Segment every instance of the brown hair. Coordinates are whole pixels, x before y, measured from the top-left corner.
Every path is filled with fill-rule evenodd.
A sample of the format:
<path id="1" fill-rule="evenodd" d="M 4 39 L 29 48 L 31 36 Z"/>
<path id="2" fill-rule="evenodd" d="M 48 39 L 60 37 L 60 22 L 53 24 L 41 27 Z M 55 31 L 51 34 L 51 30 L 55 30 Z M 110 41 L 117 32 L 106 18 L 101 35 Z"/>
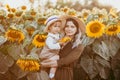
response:
<path id="1" fill-rule="evenodd" d="M 76 26 L 77 30 L 76 34 L 79 33 L 79 26 L 78 22 L 74 19 L 73 18 L 70 18 L 66 19 L 66 24 L 64 25 L 66 25 L 68 21 L 72 21 L 75 26 Z"/>
<path id="2" fill-rule="evenodd" d="M 85 32 L 85 25 L 84 24 L 79 18 L 67 15 L 63 15 L 62 17 L 61 15 L 62 23 L 63 28 L 65 28 L 66 22 L 71 21 L 72 21 L 75 26 L 77 27 L 77 31 L 74 37 L 75 37 L 73 41 L 73 45 L 72 48 L 77 47 L 80 43 L 81 45 L 81 37 Z M 64 33 L 64 35 L 65 35 L 65 34 Z"/>

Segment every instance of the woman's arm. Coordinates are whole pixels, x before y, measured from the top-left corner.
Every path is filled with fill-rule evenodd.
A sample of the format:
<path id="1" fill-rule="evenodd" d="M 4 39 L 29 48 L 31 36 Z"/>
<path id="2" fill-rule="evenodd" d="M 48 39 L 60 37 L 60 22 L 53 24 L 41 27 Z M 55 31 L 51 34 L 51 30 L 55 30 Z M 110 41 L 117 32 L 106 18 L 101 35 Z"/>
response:
<path id="1" fill-rule="evenodd" d="M 84 47 L 81 45 L 80 45 L 74 49 L 70 52 L 70 54 L 63 58 L 60 58 L 58 61 L 54 60 L 47 60 L 41 63 L 43 67 L 59 67 L 65 65 L 67 65 L 73 62 L 78 59 L 83 51 Z"/>
<path id="2" fill-rule="evenodd" d="M 78 59 L 83 51 L 84 47 L 81 45 L 79 45 L 79 46 L 73 49 L 70 53 L 70 54 L 63 58 L 59 58 L 61 59 L 57 61 L 58 67 L 60 66 L 67 65 L 73 62 Z"/>

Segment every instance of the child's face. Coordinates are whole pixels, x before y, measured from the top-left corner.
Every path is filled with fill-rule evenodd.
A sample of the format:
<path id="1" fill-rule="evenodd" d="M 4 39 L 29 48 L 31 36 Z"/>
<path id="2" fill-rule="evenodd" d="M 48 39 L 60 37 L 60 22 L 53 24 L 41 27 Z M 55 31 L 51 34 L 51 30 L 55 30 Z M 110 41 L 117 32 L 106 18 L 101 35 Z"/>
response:
<path id="1" fill-rule="evenodd" d="M 61 25 L 61 23 L 62 22 L 58 21 L 54 23 L 49 27 L 49 31 L 54 34 L 55 34 L 59 33 L 61 28 L 60 29 Z"/>

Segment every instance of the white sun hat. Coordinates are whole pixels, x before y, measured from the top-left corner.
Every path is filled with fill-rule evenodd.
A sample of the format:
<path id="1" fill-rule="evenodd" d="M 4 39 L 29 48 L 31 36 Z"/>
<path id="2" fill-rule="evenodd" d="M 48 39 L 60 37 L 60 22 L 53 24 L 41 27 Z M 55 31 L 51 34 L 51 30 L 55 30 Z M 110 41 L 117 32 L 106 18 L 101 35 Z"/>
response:
<path id="1" fill-rule="evenodd" d="M 58 17 L 60 16 L 55 15 L 53 16 L 51 16 L 47 19 L 45 25 L 46 23 L 46 26 L 44 30 L 44 32 L 49 32 L 49 29 L 48 29 L 52 23 L 57 22 L 55 21 L 60 21 L 62 20 Z"/>

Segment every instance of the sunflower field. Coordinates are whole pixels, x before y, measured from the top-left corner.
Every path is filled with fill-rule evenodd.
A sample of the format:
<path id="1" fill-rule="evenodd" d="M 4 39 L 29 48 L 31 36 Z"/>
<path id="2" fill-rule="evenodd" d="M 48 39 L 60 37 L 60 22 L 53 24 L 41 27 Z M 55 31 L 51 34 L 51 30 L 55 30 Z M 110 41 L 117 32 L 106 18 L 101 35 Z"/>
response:
<path id="1" fill-rule="evenodd" d="M 40 69 L 40 60 L 38 56 L 38 53 L 43 49 L 41 48 L 45 45 L 45 41 L 47 34 L 43 31 L 45 27 L 45 22 L 48 17 L 52 15 L 69 15 L 77 17 L 82 21 L 83 21 L 86 26 L 86 31 L 85 35 L 83 35 L 82 39 L 82 43 L 85 47 L 85 49 L 81 58 L 80 63 L 81 66 L 88 76 L 87 76 L 86 80 L 92 80 L 99 76 L 96 80 L 104 79 L 107 80 L 113 80 L 109 77 L 112 69 L 111 60 L 119 51 L 120 47 L 120 13 L 117 9 L 113 8 L 108 9 L 104 8 L 100 8 L 94 7 L 91 9 L 83 9 L 80 11 L 73 8 L 66 7 L 56 8 L 52 8 L 48 9 L 44 12 L 41 12 L 31 7 L 29 11 L 25 5 L 21 6 L 18 8 L 13 8 L 9 5 L 7 5 L 1 8 L 0 9 L 0 62 L 0 80 L 2 79 L 11 80 L 24 80 L 23 78 L 28 74 L 32 72 L 39 71 Z M 9 75 L 6 78 L 5 75 Z"/>

